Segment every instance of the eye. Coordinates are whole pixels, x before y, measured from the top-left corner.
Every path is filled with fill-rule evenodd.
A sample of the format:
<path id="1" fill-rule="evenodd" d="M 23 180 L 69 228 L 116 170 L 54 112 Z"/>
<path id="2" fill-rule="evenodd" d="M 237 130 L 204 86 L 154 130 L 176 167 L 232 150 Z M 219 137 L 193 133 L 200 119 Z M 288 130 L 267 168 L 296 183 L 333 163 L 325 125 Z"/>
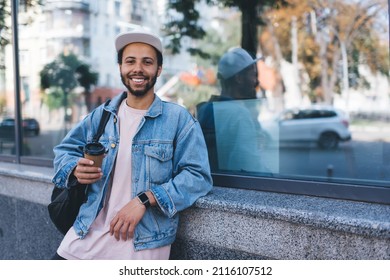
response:
<path id="1" fill-rule="evenodd" d="M 145 65 L 153 65 L 153 60 L 151 59 L 145 59 L 144 62 Z"/>
<path id="2" fill-rule="evenodd" d="M 125 63 L 131 65 L 135 63 L 135 60 L 133 59 L 127 59 L 126 58 Z"/>

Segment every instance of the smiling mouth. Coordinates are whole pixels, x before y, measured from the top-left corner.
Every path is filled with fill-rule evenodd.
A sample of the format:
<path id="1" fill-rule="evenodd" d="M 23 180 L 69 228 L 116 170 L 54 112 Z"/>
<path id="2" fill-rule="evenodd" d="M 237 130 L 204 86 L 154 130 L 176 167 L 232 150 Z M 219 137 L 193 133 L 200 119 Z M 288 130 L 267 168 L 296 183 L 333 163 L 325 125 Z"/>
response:
<path id="1" fill-rule="evenodd" d="M 136 84 L 141 84 L 145 81 L 147 80 L 144 78 L 130 78 L 130 80 L 134 82 Z"/>

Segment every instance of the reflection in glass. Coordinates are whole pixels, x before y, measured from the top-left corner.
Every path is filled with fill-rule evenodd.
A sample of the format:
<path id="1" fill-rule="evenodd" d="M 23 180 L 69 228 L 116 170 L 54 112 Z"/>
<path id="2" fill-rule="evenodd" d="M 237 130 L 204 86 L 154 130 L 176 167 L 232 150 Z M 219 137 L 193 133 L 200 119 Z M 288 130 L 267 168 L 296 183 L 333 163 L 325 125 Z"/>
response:
<path id="1" fill-rule="evenodd" d="M 257 109 L 261 104 L 259 100 L 228 100 L 230 101 L 213 102 L 214 119 L 215 123 L 215 134 L 218 162 L 218 170 L 224 172 L 236 172 L 244 174 L 253 173 L 274 173 L 278 173 L 278 149 L 265 149 L 262 138 L 262 129 L 258 120 L 259 111 Z"/>
<path id="2" fill-rule="evenodd" d="M 213 114 L 204 114 L 205 108 L 201 103 L 197 108 L 197 117 L 203 126 L 206 141 L 209 145 L 213 172 L 217 173 L 226 172 L 238 175 L 248 173 L 264 176 L 262 168 L 271 172 L 274 177 L 367 185 L 389 186 L 390 172 L 390 113 L 389 74 L 388 7 L 386 1 L 335 1 L 327 3 L 302 1 L 292 1 L 290 6 L 271 9 L 259 16 L 265 21 L 266 27 L 260 29 L 258 55 L 263 58 L 256 63 L 260 85 L 257 89 L 256 97 L 246 101 L 259 108 L 257 118 L 261 133 L 255 133 L 248 120 L 238 125 L 239 120 L 249 115 L 243 101 L 227 101 L 221 82 L 222 94 L 209 100 Z M 213 35 L 218 34 L 218 27 L 222 37 L 230 31 L 221 21 Z M 204 116 L 215 125 L 213 129 L 215 141 L 210 141 L 210 128 L 204 120 Z M 261 159 L 252 164 L 256 155 Z M 353 11 L 346 16 L 341 11 Z M 260 143 L 257 150 L 252 142 Z M 367 21 L 359 21 L 362 16 Z"/>
<path id="3" fill-rule="evenodd" d="M 253 59 L 248 52 L 241 48 L 234 48 L 225 53 L 218 62 L 218 76 L 222 89 L 220 96 L 212 96 L 208 102 L 198 104 L 197 109 L 197 116 L 205 136 L 206 142 L 209 148 L 209 156 L 212 172 L 239 172 L 243 173 L 264 172 L 271 172 L 266 161 L 265 153 L 261 151 L 261 140 L 262 130 L 258 119 L 259 115 L 260 104 L 256 98 L 256 88 L 258 84 L 257 69 L 256 64 L 259 59 Z"/>
<path id="4" fill-rule="evenodd" d="M 165 51 L 163 71 L 156 87 L 159 97 L 181 104 L 197 117 L 202 126 L 208 147 L 212 171 L 216 173 L 243 174 L 280 178 L 386 186 L 390 185 L 390 119 L 388 2 L 382 0 L 346 1 L 310 1 L 292 0 L 285 6 L 240 10 L 240 7 L 224 7 L 205 3 L 193 6 L 199 11 L 198 25 L 206 32 L 202 39 L 197 31 L 197 40 L 191 40 L 191 33 L 180 39 L 175 23 L 189 26 L 197 20 L 187 21 L 193 9 L 166 11 L 162 1 L 60 1 L 48 0 L 39 5 L 24 7 L 19 13 L 19 47 L 24 155 L 52 159 L 52 147 L 61 141 L 68 129 L 101 103 L 122 91 L 122 86 L 115 58 L 114 38 L 119 33 L 141 25 L 159 32 L 166 46 L 181 41 L 180 47 Z M 0 154 L 14 154 L 11 132 L 15 114 L 12 51 L 9 32 L 2 29 L 0 47 L 0 118 L 2 124 Z M 231 84 L 223 84 L 218 74 L 218 63 L 225 53 L 239 46 L 249 50 L 247 43 L 253 42 L 258 53 L 251 52 L 251 57 L 261 58 L 249 67 L 225 69 L 220 75 L 245 69 L 240 78 L 249 89 L 240 89 Z M 257 30 L 241 30 L 252 11 L 260 12 L 254 22 L 264 22 Z M 168 33 L 163 27 L 172 26 L 173 33 Z M 6 19 L 0 26 L 9 26 L 10 20 Z M 241 67 L 245 60 L 241 59 L 235 64 Z M 187 0 L 186 5 L 194 5 Z"/>
<path id="5" fill-rule="evenodd" d="M 7 5 L 3 5 L 0 18 L 0 155 L 11 155 L 16 153 L 15 142 L 14 109 L 15 107 L 13 63 L 12 48 L 12 39 L 10 11 L 10 7 Z"/>

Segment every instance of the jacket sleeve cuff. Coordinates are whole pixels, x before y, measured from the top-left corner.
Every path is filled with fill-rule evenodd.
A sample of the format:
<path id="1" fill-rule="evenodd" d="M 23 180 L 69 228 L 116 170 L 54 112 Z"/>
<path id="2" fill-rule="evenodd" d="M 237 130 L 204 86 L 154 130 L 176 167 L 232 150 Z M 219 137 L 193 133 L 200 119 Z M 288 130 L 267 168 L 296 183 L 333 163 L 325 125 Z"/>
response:
<path id="1" fill-rule="evenodd" d="M 171 197 L 170 196 L 162 184 L 157 186 L 153 186 L 150 190 L 153 194 L 161 211 L 170 218 L 171 218 L 177 213 L 177 209 L 176 209 Z"/>
<path id="2" fill-rule="evenodd" d="M 59 168 L 57 172 L 54 176 L 52 180 L 56 187 L 63 188 L 69 188 L 77 184 L 77 178 L 72 175 L 72 170 L 76 167 L 77 163 L 77 162 L 65 164 L 62 168 Z"/>

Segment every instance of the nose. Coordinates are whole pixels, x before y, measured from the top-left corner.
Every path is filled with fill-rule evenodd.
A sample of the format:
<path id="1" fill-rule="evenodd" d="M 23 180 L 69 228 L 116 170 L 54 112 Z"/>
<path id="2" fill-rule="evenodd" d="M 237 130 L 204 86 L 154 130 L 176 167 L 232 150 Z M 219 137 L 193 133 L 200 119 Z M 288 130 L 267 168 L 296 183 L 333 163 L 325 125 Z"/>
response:
<path id="1" fill-rule="evenodd" d="M 141 62 L 135 62 L 133 65 L 132 72 L 137 73 L 143 73 L 143 66 Z"/>

